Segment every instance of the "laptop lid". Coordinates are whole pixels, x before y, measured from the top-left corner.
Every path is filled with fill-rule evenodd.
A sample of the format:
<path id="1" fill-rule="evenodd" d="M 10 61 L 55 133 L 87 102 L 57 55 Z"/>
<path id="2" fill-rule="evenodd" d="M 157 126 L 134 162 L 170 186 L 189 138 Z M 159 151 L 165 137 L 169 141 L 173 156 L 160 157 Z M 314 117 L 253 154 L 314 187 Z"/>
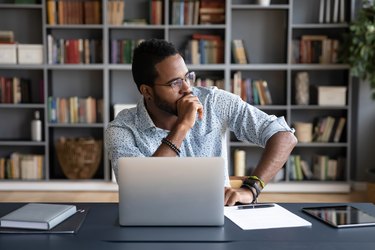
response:
<path id="1" fill-rule="evenodd" d="M 125 157 L 119 159 L 119 219 L 120 225 L 127 226 L 218 226 L 224 224 L 224 159 L 220 157 L 186 157 L 182 158 L 174 157 Z"/>

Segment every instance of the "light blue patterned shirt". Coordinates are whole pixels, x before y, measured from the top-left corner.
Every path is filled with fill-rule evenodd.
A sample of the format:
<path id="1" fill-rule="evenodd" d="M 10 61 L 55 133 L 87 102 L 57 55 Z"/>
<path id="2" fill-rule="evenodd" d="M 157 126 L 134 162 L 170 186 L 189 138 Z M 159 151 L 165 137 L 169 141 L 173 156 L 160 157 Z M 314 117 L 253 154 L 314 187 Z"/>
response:
<path id="1" fill-rule="evenodd" d="M 205 157 L 220 156 L 224 158 L 226 163 L 225 180 L 225 185 L 230 186 L 229 182 L 227 154 L 227 141 L 226 137 L 228 129 L 234 133 L 239 140 L 249 142 L 265 147 L 267 140 L 275 133 L 281 131 L 293 131 L 287 124 L 282 116 L 278 118 L 273 115 L 269 115 L 245 102 L 238 96 L 226 91 L 215 88 L 194 87 L 192 90 L 193 94 L 197 96 L 202 104 L 204 109 L 204 115 L 203 120 L 196 119 L 195 125 L 188 133 L 181 146 L 181 157 Z M 159 128 L 155 126 L 146 109 L 142 97 L 136 107 L 121 111 L 114 120 L 110 122 L 106 130 L 105 139 L 106 148 L 116 177 L 118 173 L 118 159 L 121 157 L 151 157 L 160 145 L 162 138 L 166 137 L 170 131 Z"/>

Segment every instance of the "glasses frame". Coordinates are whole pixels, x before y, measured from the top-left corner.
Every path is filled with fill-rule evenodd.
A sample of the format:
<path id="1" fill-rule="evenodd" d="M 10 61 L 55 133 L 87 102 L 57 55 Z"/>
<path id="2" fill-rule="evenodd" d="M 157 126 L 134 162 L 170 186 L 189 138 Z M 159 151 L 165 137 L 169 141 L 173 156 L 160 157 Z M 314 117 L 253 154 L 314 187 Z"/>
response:
<path id="1" fill-rule="evenodd" d="M 185 75 L 183 79 L 181 78 L 177 78 L 169 81 L 163 84 L 155 84 L 154 82 L 154 85 L 159 86 L 168 86 L 175 90 L 181 90 L 183 82 L 184 80 L 189 87 L 194 83 L 196 79 L 196 75 L 194 71 L 188 71 Z"/>

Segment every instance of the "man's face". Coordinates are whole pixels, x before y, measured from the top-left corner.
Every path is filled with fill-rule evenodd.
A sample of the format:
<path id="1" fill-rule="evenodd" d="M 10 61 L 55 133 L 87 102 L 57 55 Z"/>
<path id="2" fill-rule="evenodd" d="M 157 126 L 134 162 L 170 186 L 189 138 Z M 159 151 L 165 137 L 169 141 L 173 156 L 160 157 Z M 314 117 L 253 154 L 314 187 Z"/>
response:
<path id="1" fill-rule="evenodd" d="M 166 84 L 174 80 L 179 78 L 183 80 L 188 70 L 183 59 L 180 55 L 176 54 L 176 55 L 168 57 L 159 63 L 155 65 L 156 70 L 158 73 L 158 78 L 156 78 L 155 83 L 153 87 L 154 97 L 154 103 L 159 109 L 163 111 L 177 116 L 177 101 L 181 98 L 187 94 L 191 92 L 191 88 L 184 81 L 180 89 L 174 88 Z"/>

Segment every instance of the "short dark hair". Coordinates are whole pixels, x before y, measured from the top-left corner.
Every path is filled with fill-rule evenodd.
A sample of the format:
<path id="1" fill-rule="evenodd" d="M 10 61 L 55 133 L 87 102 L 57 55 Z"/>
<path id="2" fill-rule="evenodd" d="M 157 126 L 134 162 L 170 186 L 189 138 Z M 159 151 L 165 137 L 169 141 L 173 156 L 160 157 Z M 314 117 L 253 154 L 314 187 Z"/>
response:
<path id="1" fill-rule="evenodd" d="M 155 68 L 156 64 L 162 61 L 167 57 L 175 55 L 179 53 L 173 44 L 164 40 L 158 39 L 150 39 L 142 42 L 135 48 L 133 53 L 132 70 L 133 78 L 137 86 L 138 90 L 140 90 L 140 85 L 145 84 L 151 86 L 153 86 L 155 79 L 159 76 Z"/>

